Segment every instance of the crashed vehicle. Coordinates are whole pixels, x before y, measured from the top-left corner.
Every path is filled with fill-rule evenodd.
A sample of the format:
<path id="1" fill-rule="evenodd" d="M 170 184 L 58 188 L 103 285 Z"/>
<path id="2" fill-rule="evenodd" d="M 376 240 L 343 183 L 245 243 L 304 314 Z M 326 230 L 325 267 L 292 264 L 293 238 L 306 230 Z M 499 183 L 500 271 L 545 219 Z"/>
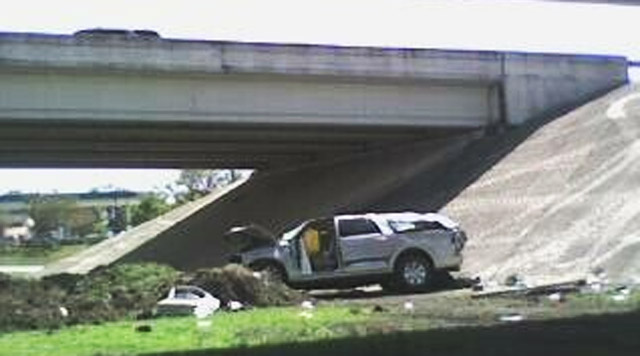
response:
<path id="1" fill-rule="evenodd" d="M 236 244 L 240 252 L 232 256 L 230 262 L 245 265 L 257 271 L 264 271 L 296 288 L 317 288 L 360 285 L 379 282 L 385 288 L 396 290 L 425 290 L 434 286 L 443 274 L 459 269 L 463 259 L 461 253 L 467 239 L 465 232 L 454 222 L 441 214 L 405 212 L 338 216 L 308 220 L 278 237 L 256 225 L 232 228 L 226 235 L 227 240 Z"/>
<path id="2" fill-rule="evenodd" d="M 196 286 L 182 285 L 171 288 L 166 297 L 157 303 L 157 315 L 194 315 L 200 317 L 205 317 L 210 315 L 220 308 L 220 301 L 204 290 Z"/>

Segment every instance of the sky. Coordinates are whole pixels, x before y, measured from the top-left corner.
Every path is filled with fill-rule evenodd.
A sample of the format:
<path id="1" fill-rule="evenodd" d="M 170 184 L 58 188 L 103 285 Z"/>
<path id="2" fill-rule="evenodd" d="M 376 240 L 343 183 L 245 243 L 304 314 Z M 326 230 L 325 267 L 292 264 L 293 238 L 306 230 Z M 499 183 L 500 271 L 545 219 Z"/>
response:
<path id="1" fill-rule="evenodd" d="M 163 0 L 76 0 L 54 1 L 26 0 L 0 0 L 1 16 L 0 31 L 69 34 L 82 29 L 99 28 L 152 29 L 167 38 L 373 46 L 410 47 L 454 49 L 508 50 L 622 55 L 640 62 L 640 43 L 636 37 L 640 32 L 640 6 L 571 3 L 519 0 L 308 0 Z M 122 189 L 149 190 L 175 180 L 178 171 L 146 170 L 15 170 L 0 169 L 0 194 L 13 190 L 28 192 L 67 192 L 84 191 L 99 187 L 114 186 Z M 640 69 L 632 73 L 633 80 L 640 79 Z"/>

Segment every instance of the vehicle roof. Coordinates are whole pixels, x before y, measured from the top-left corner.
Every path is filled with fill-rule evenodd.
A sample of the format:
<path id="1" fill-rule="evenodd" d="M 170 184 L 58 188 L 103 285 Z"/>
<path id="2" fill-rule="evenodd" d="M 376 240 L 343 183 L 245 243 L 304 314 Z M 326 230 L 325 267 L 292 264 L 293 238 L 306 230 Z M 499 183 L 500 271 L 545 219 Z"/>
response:
<path id="1" fill-rule="evenodd" d="M 389 220 L 417 221 L 422 220 L 438 222 L 449 228 L 453 228 L 458 226 L 458 224 L 444 215 L 437 213 L 420 213 L 407 211 L 405 212 L 383 213 L 367 213 L 359 214 L 337 215 L 334 217 L 337 219 L 366 218 L 376 221 L 380 219 Z"/>

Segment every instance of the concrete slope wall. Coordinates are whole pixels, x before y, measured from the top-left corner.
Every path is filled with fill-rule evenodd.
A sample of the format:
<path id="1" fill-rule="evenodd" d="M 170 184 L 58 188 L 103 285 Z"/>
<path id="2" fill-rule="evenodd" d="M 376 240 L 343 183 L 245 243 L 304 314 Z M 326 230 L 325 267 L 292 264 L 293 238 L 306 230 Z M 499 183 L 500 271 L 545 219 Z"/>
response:
<path id="1" fill-rule="evenodd" d="M 594 267 L 603 267 L 613 279 L 640 282 L 640 203 L 640 87 L 625 87 L 527 133 L 512 132 L 511 139 L 522 144 L 508 144 L 509 135 L 496 140 L 494 153 L 497 164 L 484 166 L 488 169 L 458 195 L 447 203 L 443 210 L 463 223 L 470 235 L 464 268 L 467 272 L 501 280 L 513 273 L 519 274 L 530 280 L 549 280 L 582 276 Z M 468 159 L 471 166 L 482 167 L 481 160 Z M 485 155 L 484 161 L 491 160 L 491 155 Z"/>

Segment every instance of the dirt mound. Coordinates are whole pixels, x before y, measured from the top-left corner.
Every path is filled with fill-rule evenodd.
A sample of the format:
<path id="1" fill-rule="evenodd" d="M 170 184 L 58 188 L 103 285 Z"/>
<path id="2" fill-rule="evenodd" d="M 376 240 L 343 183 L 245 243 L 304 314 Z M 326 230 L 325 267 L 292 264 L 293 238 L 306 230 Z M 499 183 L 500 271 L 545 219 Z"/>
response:
<path id="1" fill-rule="evenodd" d="M 290 305 L 298 303 L 304 299 L 304 295 L 297 291 L 291 289 L 281 282 L 272 280 L 267 275 L 253 272 L 239 265 L 228 265 L 222 268 L 203 269 L 187 274 L 181 278 L 183 284 L 197 285 L 206 290 L 226 304 L 230 301 L 239 301 L 245 305 L 256 306 L 273 306 Z"/>

